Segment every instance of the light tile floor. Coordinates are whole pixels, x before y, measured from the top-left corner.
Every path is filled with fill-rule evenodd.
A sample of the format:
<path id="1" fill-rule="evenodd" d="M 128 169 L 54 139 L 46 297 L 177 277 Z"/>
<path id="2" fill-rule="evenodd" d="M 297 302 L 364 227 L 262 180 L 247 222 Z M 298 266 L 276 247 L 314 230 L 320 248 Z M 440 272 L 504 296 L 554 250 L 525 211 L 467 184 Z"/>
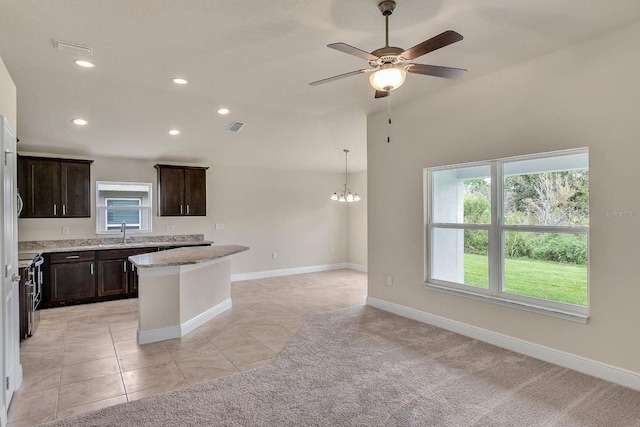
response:
<path id="1" fill-rule="evenodd" d="M 365 304 L 367 274 L 350 270 L 333 271 L 231 283 L 233 308 L 182 338 L 139 346 L 135 341 L 137 326 L 137 299 L 126 300 L 43 310 L 36 334 L 21 346 L 21 358 L 24 374 L 23 384 L 13 398 L 8 415 L 9 426 L 26 426 L 74 415 L 184 387 L 264 365 L 271 362 L 295 333 L 302 327 L 311 314 Z"/>

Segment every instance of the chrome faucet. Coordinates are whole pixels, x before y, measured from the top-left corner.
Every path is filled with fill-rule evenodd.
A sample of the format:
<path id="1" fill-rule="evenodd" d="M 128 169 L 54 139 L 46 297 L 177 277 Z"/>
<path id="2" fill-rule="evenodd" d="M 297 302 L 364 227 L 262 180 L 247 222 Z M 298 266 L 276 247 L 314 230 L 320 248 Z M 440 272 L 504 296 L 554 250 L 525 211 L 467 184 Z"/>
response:
<path id="1" fill-rule="evenodd" d="M 126 222 L 123 221 L 121 224 L 121 228 L 120 230 L 123 234 L 123 242 L 121 243 L 125 244 L 127 243 L 126 238 Z"/>

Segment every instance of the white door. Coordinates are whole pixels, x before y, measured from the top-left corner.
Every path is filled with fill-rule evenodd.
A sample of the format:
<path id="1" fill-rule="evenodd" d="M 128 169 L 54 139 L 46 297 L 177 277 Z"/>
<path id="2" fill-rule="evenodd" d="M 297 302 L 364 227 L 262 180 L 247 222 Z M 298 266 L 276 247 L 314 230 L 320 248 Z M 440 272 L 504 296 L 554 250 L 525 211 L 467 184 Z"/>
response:
<path id="1" fill-rule="evenodd" d="M 16 179 L 17 167 L 16 138 L 4 117 L 0 117 L 2 128 L 2 160 L 1 164 L 3 180 L 3 222 L 2 245 L 3 274 L 2 287 L 3 305 L 2 309 L 3 337 L 4 378 L 2 378 L 2 385 L 5 390 L 4 397 L 4 409 L 8 409 L 13 393 L 20 385 L 22 378 L 19 357 L 19 331 L 18 294 L 19 278 L 17 250 L 17 198 Z"/>

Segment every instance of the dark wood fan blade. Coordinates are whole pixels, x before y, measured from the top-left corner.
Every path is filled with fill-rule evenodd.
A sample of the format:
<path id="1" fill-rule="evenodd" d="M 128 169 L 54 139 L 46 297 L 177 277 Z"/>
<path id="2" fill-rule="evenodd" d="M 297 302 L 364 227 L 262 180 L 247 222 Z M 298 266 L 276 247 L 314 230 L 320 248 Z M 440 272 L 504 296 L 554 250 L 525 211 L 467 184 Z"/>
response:
<path id="1" fill-rule="evenodd" d="M 463 69 L 447 67 L 438 66 L 421 64 L 411 64 L 406 70 L 411 73 L 427 75 L 446 78 L 453 79 L 458 78 L 464 75 L 467 70 Z"/>
<path id="2" fill-rule="evenodd" d="M 389 94 L 389 92 L 387 91 L 380 91 L 376 90 L 375 93 L 375 97 L 376 99 L 379 98 L 387 97 Z"/>
<path id="3" fill-rule="evenodd" d="M 347 77 L 375 70 L 374 68 L 370 69 L 362 69 L 342 74 L 334 76 L 320 80 L 309 83 L 309 85 L 314 86 L 319 85 L 330 82 Z"/>
<path id="4" fill-rule="evenodd" d="M 401 55 L 404 58 L 408 60 L 412 60 L 433 51 L 459 41 L 463 39 L 463 36 L 456 32 L 451 30 L 448 30 L 411 48 L 404 51 Z"/>
<path id="5" fill-rule="evenodd" d="M 350 54 L 369 61 L 375 61 L 379 58 L 370 53 L 345 43 L 333 43 L 326 46 L 328 47 L 345 53 Z"/>

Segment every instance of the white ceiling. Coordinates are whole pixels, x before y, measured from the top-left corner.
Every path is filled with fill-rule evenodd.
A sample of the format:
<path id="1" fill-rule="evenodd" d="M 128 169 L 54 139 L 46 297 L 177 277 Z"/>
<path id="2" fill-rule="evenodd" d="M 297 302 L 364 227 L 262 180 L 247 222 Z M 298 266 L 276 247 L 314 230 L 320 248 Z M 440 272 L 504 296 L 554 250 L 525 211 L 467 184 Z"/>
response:
<path id="1" fill-rule="evenodd" d="M 18 89 L 18 133 L 22 150 L 67 155 L 128 157 L 201 163 L 333 171 L 343 170 L 343 148 L 350 148 L 350 170 L 366 170 L 366 113 L 388 108 L 386 99 L 375 100 L 365 74 L 314 87 L 307 83 L 367 66 L 363 60 L 326 48 L 327 43 L 344 42 L 369 51 L 384 46 L 384 20 L 377 8 L 378 0 L 249 0 L 223 1 L 201 0 L 2 0 L 0 19 L 0 53 Z M 428 76 L 409 75 L 404 86 L 393 93 L 392 104 L 401 103 L 606 32 L 640 20 L 640 0 L 397 0 L 398 6 L 390 20 L 390 45 L 408 48 L 449 28 L 462 34 L 466 39 L 420 58 L 417 62 L 469 69 L 466 77 L 455 82 Z M 78 56 L 54 49 L 52 38 L 93 47 L 94 70 L 81 69 L 72 63 Z M 225 131 L 233 120 L 248 122 L 238 135 Z M 73 117 L 85 117 L 90 124 L 82 129 L 70 123 Z M 185 77 L 190 84 L 180 87 L 170 82 L 172 77 Z M 223 105 L 231 109 L 229 116 L 219 116 L 215 111 Z M 181 129 L 181 135 L 172 138 L 167 132 L 171 128 Z"/>

